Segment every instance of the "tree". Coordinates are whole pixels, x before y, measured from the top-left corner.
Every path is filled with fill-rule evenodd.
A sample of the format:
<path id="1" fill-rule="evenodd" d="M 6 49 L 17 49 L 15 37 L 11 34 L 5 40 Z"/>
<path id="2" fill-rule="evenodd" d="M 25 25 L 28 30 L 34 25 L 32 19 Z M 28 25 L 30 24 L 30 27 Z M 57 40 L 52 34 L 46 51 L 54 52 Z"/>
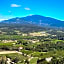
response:
<path id="1" fill-rule="evenodd" d="M 7 59 L 6 56 L 2 56 L 2 63 L 0 64 L 6 64 Z"/>

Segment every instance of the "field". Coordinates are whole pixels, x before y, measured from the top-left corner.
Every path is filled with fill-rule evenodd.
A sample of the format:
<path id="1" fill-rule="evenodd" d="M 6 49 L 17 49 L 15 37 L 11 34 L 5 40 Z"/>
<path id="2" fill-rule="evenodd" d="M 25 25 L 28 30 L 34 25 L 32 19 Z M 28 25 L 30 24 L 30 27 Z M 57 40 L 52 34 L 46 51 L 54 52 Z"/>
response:
<path id="1" fill-rule="evenodd" d="M 60 64 L 64 62 L 64 34 L 62 33 L 64 33 L 62 30 L 60 34 L 60 32 L 57 31 L 59 30 L 55 30 L 51 29 L 53 30 L 50 29 L 50 30 L 38 32 L 24 33 L 20 32 L 23 34 L 18 35 L 20 34 L 14 34 L 16 35 L 11 34 L 13 35 L 9 34 L 11 35 L 5 34 L 0 34 L 0 62 L 3 62 L 5 64 L 11 63 L 11 64 L 15 63 L 13 64 L 58 64 L 56 63 Z M 41 36 L 42 32 L 47 36 Z M 33 34 L 38 34 L 34 36 L 33 35 Z M 15 31 L 18 32 L 20 31 Z M 29 35 L 30 34 L 32 35 Z M 54 35 L 56 36 L 53 36 Z"/>

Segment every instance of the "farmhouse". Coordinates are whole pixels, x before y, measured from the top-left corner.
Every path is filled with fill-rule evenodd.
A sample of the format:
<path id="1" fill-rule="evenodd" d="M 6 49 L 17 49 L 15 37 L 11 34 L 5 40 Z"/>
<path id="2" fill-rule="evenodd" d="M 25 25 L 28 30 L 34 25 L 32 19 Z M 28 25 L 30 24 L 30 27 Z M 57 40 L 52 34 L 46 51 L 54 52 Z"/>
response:
<path id="1" fill-rule="evenodd" d="M 18 49 L 19 51 L 23 49 L 23 47 L 19 47 Z"/>
<path id="2" fill-rule="evenodd" d="M 45 58 L 46 61 L 49 62 L 52 60 L 52 57 L 48 57 L 50 58 Z"/>

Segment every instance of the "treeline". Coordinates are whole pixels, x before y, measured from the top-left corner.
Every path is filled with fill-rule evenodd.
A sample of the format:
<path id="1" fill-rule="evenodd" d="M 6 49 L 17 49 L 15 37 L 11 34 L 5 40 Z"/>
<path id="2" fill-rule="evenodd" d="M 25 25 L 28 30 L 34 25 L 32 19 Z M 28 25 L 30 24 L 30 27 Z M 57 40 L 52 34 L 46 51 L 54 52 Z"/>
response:
<path id="1" fill-rule="evenodd" d="M 29 24 L 31 25 L 27 24 L 3 24 L 5 23 L 1 24 L 0 22 L 0 28 L 4 28 L 2 29 L 0 29 L 2 32 L 7 32 L 7 34 L 11 35 L 11 34 L 15 35 L 13 34 L 18 34 L 13 31 L 15 30 L 19 30 L 19 31 L 24 33 L 35 32 L 46 30 L 48 29 L 46 27 L 42 27 L 35 25 Z"/>

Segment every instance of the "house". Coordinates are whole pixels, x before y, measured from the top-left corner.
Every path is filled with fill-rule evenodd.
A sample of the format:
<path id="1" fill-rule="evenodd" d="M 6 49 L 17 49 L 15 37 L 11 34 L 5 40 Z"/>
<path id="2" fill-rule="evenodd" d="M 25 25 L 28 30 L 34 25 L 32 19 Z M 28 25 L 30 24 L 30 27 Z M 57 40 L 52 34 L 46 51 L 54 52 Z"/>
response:
<path id="1" fill-rule="evenodd" d="M 18 49 L 19 51 L 23 49 L 23 47 L 19 47 Z"/>
<path id="2" fill-rule="evenodd" d="M 11 59 L 9 58 L 7 58 L 7 64 L 10 64 L 11 63 Z"/>
<path id="3" fill-rule="evenodd" d="M 22 34 L 22 36 L 27 36 L 27 34 Z"/>
<path id="4" fill-rule="evenodd" d="M 35 43 L 40 41 L 36 39 L 32 39 L 34 40 L 29 40 L 29 42 Z"/>
<path id="5" fill-rule="evenodd" d="M 48 57 L 50 58 L 45 58 L 46 61 L 49 62 L 52 60 L 52 57 Z"/>

